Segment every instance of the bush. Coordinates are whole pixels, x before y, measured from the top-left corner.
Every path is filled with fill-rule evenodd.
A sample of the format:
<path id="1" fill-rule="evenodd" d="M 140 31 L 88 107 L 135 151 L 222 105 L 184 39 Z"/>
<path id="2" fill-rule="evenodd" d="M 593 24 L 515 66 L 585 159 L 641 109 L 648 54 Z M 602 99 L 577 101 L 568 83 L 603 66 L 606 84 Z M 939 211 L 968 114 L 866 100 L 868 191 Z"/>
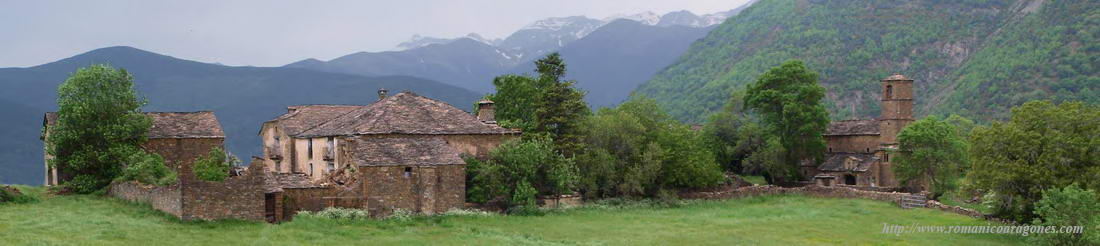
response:
<path id="1" fill-rule="evenodd" d="M 1032 224 L 1043 226 L 1083 226 L 1083 234 L 1057 233 L 1036 234 L 1032 239 L 1032 244 L 1045 245 L 1100 245 L 1100 232 L 1096 231 L 1100 228 L 1100 202 L 1095 191 L 1082 189 L 1075 185 L 1071 185 L 1061 189 L 1051 189 L 1043 192 L 1043 198 L 1035 204 L 1035 215 L 1039 217 Z"/>
<path id="2" fill-rule="evenodd" d="M 215 148 L 210 151 L 206 157 L 200 158 L 194 162 L 193 171 L 197 178 L 201 180 L 219 182 L 228 177 L 230 168 L 236 165 L 240 162 L 236 157 L 228 154 L 220 148 Z"/>
<path id="3" fill-rule="evenodd" d="M 341 220 L 363 220 L 370 219 L 369 212 L 365 210 L 348 208 L 328 207 L 321 211 L 316 212 L 304 211 L 300 212 L 295 216 L 300 216 L 318 218 Z"/>
<path id="4" fill-rule="evenodd" d="M 154 153 L 136 152 L 128 158 L 128 162 L 121 175 L 118 179 L 126 181 L 136 181 L 147 184 L 160 185 L 167 185 L 175 183 L 177 179 L 176 173 L 167 167 L 163 158 L 159 155 Z"/>
<path id="5" fill-rule="evenodd" d="M 522 139 L 508 141 L 492 152 L 488 161 L 483 162 L 467 157 L 469 184 L 467 188 L 468 199 L 475 202 L 486 202 L 496 200 L 504 200 L 508 206 L 532 205 L 537 195 L 557 195 L 571 193 L 577 182 L 578 176 L 575 164 L 572 158 L 567 158 L 556 151 L 553 143 L 548 137 L 540 135 L 531 135 Z"/>
<path id="6" fill-rule="evenodd" d="M 14 187 L 4 186 L 0 188 L 0 204 L 7 203 L 28 203 L 35 202 L 38 200 L 34 197 L 26 194 L 24 194 Z"/>

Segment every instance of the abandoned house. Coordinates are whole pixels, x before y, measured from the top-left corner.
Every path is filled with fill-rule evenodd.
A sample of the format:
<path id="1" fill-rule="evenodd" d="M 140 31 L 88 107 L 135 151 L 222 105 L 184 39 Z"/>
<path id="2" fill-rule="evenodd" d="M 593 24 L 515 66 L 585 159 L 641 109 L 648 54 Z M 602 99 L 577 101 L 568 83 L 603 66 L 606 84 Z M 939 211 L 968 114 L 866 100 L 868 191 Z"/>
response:
<path id="1" fill-rule="evenodd" d="M 379 90 L 379 100 L 369 105 L 308 105 L 288 107 L 287 113 L 265 123 L 260 131 L 264 144 L 263 162 L 267 169 L 275 172 L 275 177 L 292 175 L 308 177 L 312 182 L 349 190 L 336 196 L 333 191 L 316 191 L 327 195 L 306 194 L 294 187 L 275 187 L 268 195 L 269 200 L 289 199 L 295 203 L 286 206 L 297 206 L 304 209 L 322 204 L 350 203 L 371 210 L 372 215 L 383 215 L 398 209 L 422 213 L 436 213 L 464 206 L 465 164 L 462 158 L 466 156 L 482 158 L 504 141 L 518 136 L 520 131 L 499 127 L 494 120 L 492 101 L 479 101 L 479 111 L 476 116 L 443 102 L 408 92 L 387 96 L 385 90 Z M 334 181 L 335 176 L 348 177 L 349 181 Z M 296 209 L 284 209 L 290 213 Z"/>
<path id="2" fill-rule="evenodd" d="M 896 74 L 881 80 L 881 110 L 879 119 L 837 121 L 830 124 L 824 136 L 827 143 L 827 151 L 826 160 L 819 165 L 804 162 L 801 169 L 803 177 L 812 177 L 815 184 L 822 186 L 840 185 L 845 186 L 880 188 L 895 188 L 900 186 L 891 169 L 890 151 L 897 148 L 896 135 L 907 125 L 913 121 L 913 81 L 900 74 Z"/>
<path id="3" fill-rule="evenodd" d="M 177 171 L 190 165 L 197 158 L 205 155 L 215 147 L 220 148 L 224 146 L 225 135 L 214 113 L 209 111 L 202 111 L 198 112 L 145 112 L 152 120 L 152 125 L 148 133 L 148 141 L 142 146 L 146 151 L 158 154 L 163 157 L 167 166 Z M 47 152 L 44 157 L 46 165 L 45 185 L 49 186 L 56 185 L 68 177 L 54 168 L 49 168 L 48 161 L 52 158 Z M 50 128 L 56 124 L 58 117 L 57 112 L 46 112 L 43 121 L 44 132 L 39 138 L 44 141 L 48 137 Z"/>

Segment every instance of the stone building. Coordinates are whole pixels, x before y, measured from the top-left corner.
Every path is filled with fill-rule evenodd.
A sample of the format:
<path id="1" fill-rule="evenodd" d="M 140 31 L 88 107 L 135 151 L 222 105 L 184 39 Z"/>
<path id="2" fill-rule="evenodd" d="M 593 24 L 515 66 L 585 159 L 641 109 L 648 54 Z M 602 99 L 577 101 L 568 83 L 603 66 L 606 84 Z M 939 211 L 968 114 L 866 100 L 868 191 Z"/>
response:
<path id="1" fill-rule="evenodd" d="M 319 189 L 313 191 L 291 188 L 269 194 L 269 199 L 279 202 L 280 198 L 292 200 L 294 204 L 282 204 L 283 208 L 294 206 L 305 209 L 320 204 L 358 203 L 358 207 L 367 208 L 375 215 L 383 215 L 397 209 L 422 213 L 436 213 L 463 206 L 465 199 L 465 164 L 462 157 L 486 158 L 490 151 L 506 140 L 518 136 L 521 132 L 497 126 L 494 118 L 492 101 L 479 101 L 479 111 L 476 116 L 443 102 L 406 92 L 386 97 L 386 90 L 379 90 L 379 101 L 366 105 L 309 105 L 289 107 L 287 113 L 265 123 L 260 133 L 264 142 L 264 162 L 266 167 L 280 175 L 296 174 L 305 176 L 314 182 L 345 188 L 347 192 Z M 336 182 L 334 176 L 349 176 L 345 173 L 353 173 L 352 181 Z M 295 209 L 284 209 L 283 216 L 291 215 Z"/>
<path id="2" fill-rule="evenodd" d="M 878 188 L 896 188 L 902 186 L 895 178 L 891 168 L 890 151 L 896 149 L 898 144 L 896 140 L 897 135 L 905 126 L 914 121 L 913 114 L 913 81 L 900 74 L 896 74 L 881 80 L 882 92 L 880 117 L 877 119 L 837 121 L 830 124 L 824 136 L 827 143 L 827 152 L 826 159 L 821 165 L 804 164 L 801 170 L 804 177 L 812 177 L 816 185 L 829 186 L 833 185 Z"/>
<path id="3" fill-rule="evenodd" d="M 152 120 L 152 125 L 148 134 L 148 141 L 142 146 L 146 151 L 158 154 L 163 157 L 167 166 L 177 171 L 183 169 L 188 170 L 193 161 L 201 156 L 205 156 L 212 148 L 224 148 L 225 135 L 214 113 L 209 111 L 202 111 L 198 112 L 145 112 Z M 45 185 L 55 185 L 68 177 L 56 169 L 49 167 L 48 162 L 51 157 L 47 152 L 44 157 L 46 170 Z M 43 122 L 44 132 L 39 138 L 44 141 L 48 137 L 51 127 L 57 123 L 58 115 L 54 112 L 48 112 L 44 115 Z"/>

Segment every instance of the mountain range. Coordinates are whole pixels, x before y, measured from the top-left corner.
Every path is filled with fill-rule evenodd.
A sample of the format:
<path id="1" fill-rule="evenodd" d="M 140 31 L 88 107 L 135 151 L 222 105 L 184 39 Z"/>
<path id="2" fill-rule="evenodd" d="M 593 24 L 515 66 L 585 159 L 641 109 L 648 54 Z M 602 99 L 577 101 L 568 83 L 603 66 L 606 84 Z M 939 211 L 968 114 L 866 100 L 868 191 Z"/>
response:
<path id="1" fill-rule="evenodd" d="M 377 99 L 377 90 L 382 87 L 394 92 L 407 90 L 444 101 L 463 109 L 468 109 L 481 95 L 465 89 L 425 79 L 405 76 L 383 76 L 373 77 L 278 67 L 234 67 L 184 60 L 128 47 L 109 47 L 95 50 L 51 63 L 25 68 L 0 68 L 0 113 L 7 118 L 0 122 L 0 131 L 5 137 L 0 141 L 0 183 L 41 184 L 43 177 L 43 146 L 39 137 L 44 112 L 56 110 L 56 88 L 78 68 L 97 63 L 106 63 L 118 68 L 124 68 L 134 76 L 137 92 L 149 100 L 143 111 L 214 111 L 226 132 L 228 150 L 244 159 L 260 153 L 261 141 L 257 133 L 261 124 L 285 112 L 287 106 L 302 104 L 367 104 Z"/>
<path id="2" fill-rule="evenodd" d="M 695 43 L 678 59 L 635 90 L 635 94 L 654 98 L 670 113 L 684 121 L 701 122 L 712 112 L 722 107 L 732 92 L 742 89 L 770 68 L 792 59 L 803 60 L 811 70 L 815 70 L 827 90 L 826 103 L 833 119 L 875 117 L 879 110 L 880 80 L 894 73 L 901 73 L 915 80 L 916 106 L 919 115 L 956 113 L 982 121 L 1007 118 L 1010 107 L 1035 99 L 1078 100 L 1100 104 L 1100 1 L 995 0 L 981 1 L 946 1 L 930 0 L 896 1 L 859 0 L 844 1 L 781 0 L 761 0 L 729 19 Z"/>
<path id="3" fill-rule="evenodd" d="M 420 77 L 465 88 L 480 93 L 488 93 L 493 90 L 492 81 L 494 77 L 509 73 L 532 73 L 533 61 L 551 52 L 561 52 L 568 66 L 567 78 L 578 81 L 578 87 L 588 91 L 587 101 L 594 106 L 610 106 L 625 99 L 631 90 L 662 68 L 670 64 L 693 42 L 702 37 L 718 23 L 744 8 L 700 16 L 687 11 L 674 12 L 659 16 L 650 12 L 633 15 L 616 16 L 601 20 L 578 16 L 543 19 L 530 24 L 503 39 L 487 39 L 473 33 L 461 38 L 449 39 L 415 36 L 409 41 L 399 44 L 404 50 L 380 52 L 360 52 L 325 61 L 309 59 L 289 64 L 284 67 L 370 76 L 397 75 Z"/>

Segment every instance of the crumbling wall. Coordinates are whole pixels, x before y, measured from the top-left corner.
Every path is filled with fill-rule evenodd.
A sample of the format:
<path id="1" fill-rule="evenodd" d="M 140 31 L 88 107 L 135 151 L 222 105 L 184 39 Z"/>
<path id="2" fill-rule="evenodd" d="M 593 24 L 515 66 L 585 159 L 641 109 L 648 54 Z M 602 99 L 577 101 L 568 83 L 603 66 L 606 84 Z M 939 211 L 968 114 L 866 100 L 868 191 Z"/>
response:
<path id="1" fill-rule="evenodd" d="M 119 199 L 135 202 L 143 203 L 151 205 L 155 209 L 160 210 L 178 217 L 182 217 L 181 204 L 181 193 L 179 185 L 161 186 L 147 185 L 132 181 L 126 182 L 114 182 L 109 186 L 108 194 Z"/>
<path id="2" fill-rule="evenodd" d="M 265 185 L 262 164 L 261 162 L 254 162 L 247 172 L 240 176 L 231 176 L 220 182 L 198 180 L 190 170 L 186 170 L 179 173 L 181 190 L 182 212 L 181 218 L 185 220 L 202 220 L 235 219 L 263 221 L 265 217 Z"/>
<path id="3" fill-rule="evenodd" d="M 836 198 L 856 198 L 876 200 L 897 203 L 901 201 L 902 197 L 911 193 L 891 192 L 867 191 L 846 187 L 824 187 L 815 185 L 793 188 L 789 188 L 767 185 L 762 186 L 755 186 L 745 187 L 729 190 L 709 192 L 701 192 L 681 193 L 680 197 L 686 199 L 724 199 L 766 195 L 797 194 L 815 197 Z"/>
<path id="4" fill-rule="evenodd" d="M 462 208 L 465 204 L 465 165 L 441 165 L 439 166 L 378 166 L 360 167 L 361 178 L 364 182 L 364 188 L 366 207 L 372 216 L 387 216 L 397 209 L 426 214 L 442 213 L 453 208 Z M 405 175 L 405 168 L 410 168 L 409 176 Z"/>
<path id="5" fill-rule="evenodd" d="M 157 154 L 164 158 L 166 165 L 176 171 L 185 170 L 190 170 L 190 167 L 197 158 L 207 155 L 212 148 L 223 148 L 224 144 L 224 138 L 154 138 L 147 141 L 142 147 L 148 152 Z"/>

